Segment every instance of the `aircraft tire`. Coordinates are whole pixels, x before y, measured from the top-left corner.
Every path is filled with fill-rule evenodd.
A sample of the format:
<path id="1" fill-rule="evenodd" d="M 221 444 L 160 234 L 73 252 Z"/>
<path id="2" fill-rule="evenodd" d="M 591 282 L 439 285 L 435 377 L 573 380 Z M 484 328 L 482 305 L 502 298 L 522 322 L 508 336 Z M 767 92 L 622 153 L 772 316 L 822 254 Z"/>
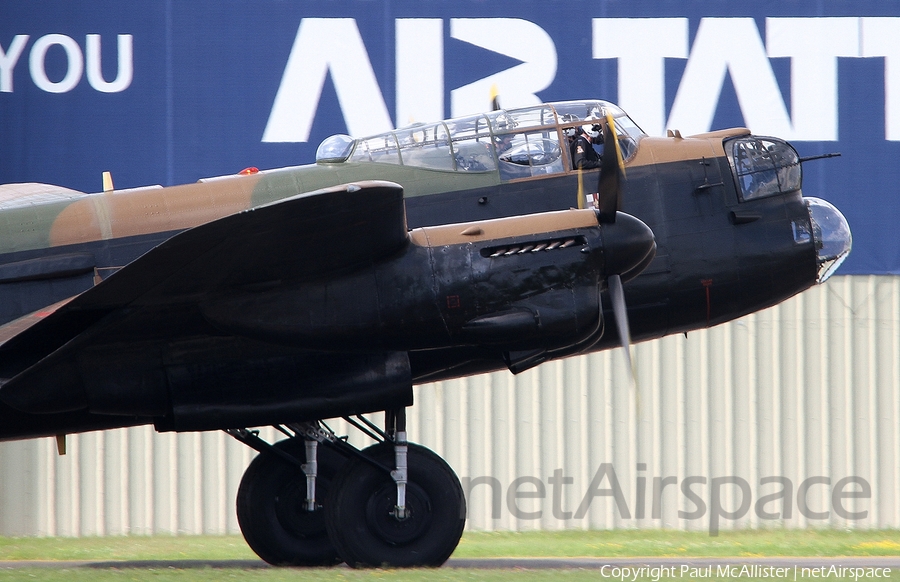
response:
<path id="1" fill-rule="evenodd" d="M 347 463 L 332 483 L 332 493 L 326 508 L 326 525 L 333 543 L 343 560 L 352 567 L 438 567 L 446 561 L 458 545 L 465 523 L 465 500 L 459 480 L 448 464 L 437 454 L 422 446 L 410 443 L 408 451 L 408 466 L 407 505 L 411 515 L 401 522 L 392 514 L 397 500 L 396 483 L 384 471 L 358 458 Z M 395 467 L 394 446 L 383 442 L 366 449 L 362 452 L 385 467 Z"/>
<path id="2" fill-rule="evenodd" d="M 238 521 L 245 540 L 261 559 L 275 566 L 331 566 L 342 562 L 330 540 L 325 527 L 325 511 L 321 508 L 310 514 L 303 506 L 306 496 L 306 477 L 300 468 L 287 462 L 272 452 L 262 452 L 250 463 L 240 483 L 236 505 Z M 319 446 L 317 454 L 318 469 L 316 487 L 316 497 L 320 505 L 327 506 L 327 497 L 332 480 L 345 462 L 345 458 L 327 447 Z M 305 445 L 301 437 L 278 441 L 274 446 L 286 451 L 302 462 L 305 458 Z"/>

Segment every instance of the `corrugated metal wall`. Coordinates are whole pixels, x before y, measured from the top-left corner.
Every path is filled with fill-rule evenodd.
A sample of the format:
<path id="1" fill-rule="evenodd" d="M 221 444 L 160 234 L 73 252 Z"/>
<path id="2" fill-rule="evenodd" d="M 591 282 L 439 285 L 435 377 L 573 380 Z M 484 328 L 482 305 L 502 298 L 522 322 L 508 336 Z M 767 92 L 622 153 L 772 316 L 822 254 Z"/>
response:
<path id="1" fill-rule="evenodd" d="M 629 388 L 621 353 L 610 352 L 548 364 L 517 376 L 502 373 L 418 387 L 409 427 L 410 439 L 428 445 L 447 459 L 470 490 L 468 527 L 478 529 L 663 527 L 701 530 L 773 524 L 900 528 L 900 277 L 838 277 L 775 308 L 713 329 L 635 346 L 639 389 Z M 52 439 L 0 444 L 0 535 L 100 535 L 134 533 L 237 533 L 233 504 L 240 477 L 253 452 L 223 434 L 155 434 L 151 427 L 69 436 L 69 455 L 58 457 Z M 342 421 L 332 425 L 340 433 L 349 432 Z M 351 443 L 366 443 L 352 431 Z"/>

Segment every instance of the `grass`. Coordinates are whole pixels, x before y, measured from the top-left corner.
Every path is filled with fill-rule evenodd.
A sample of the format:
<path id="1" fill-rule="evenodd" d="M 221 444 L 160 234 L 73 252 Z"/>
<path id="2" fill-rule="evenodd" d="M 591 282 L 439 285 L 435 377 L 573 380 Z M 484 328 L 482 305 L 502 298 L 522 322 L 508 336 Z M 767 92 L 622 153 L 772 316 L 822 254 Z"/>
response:
<path id="1" fill-rule="evenodd" d="M 241 536 L 183 536 L 157 535 L 153 536 L 118 536 L 73 538 L 51 537 L 42 538 L 28 537 L 0 538 L 0 560 L 44 560 L 65 561 L 82 560 L 99 561 L 122 560 L 227 560 L 258 559 Z"/>
<path id="2" fill-rule="evenodd" d="M 800 556 L 900 556 L 900 530 L 768 529 L 725 531 L 715 538 L 704 532 L 688 532 L 664 530 L 646 530 L 523 532 L 466 532 L 453 557 L 460 558 L 505 557 L 695 557 Z M 121 560 L 251 560 L 257 558 L 240 536 L 120 536 L 73 538 L 0 537 L 0 560 L 83 560 L 98 561 Z"/>
<path id="3" fill-rule="evenodd" d="M 767 529 L 726 531 L 713 538 L 705 532 L 689 532 L 665 530 L 566 531 L 548 532 L 473 532 L 465 534 L 453 557 L 649 557 L 704 557 L 841 556 L 900 556 L 900 530 L 855 530 L 811 529 L 803 530 Z"/>
<path id="4" fill-rule="evenodd" d="M 332 569 L 210 568 L 200 561 L 233 560 L 257 560 L 240 536 L 168 536 L 160 535 L 83 538 L 0 538 L 0 560 L 39 561 L 160 561 L 159 567 L 136 567 L 126 564 L 97 568 L 84 566 L 60 568 L 30 567 L 0 570 L 0 581 L 37 579 L 52 582 L 113 582 L 121 580 L 150 580 L 160 582 L 204 581 L 238 579 L 244 582 L 294 580 L 405 581 L 409 580 L 474 581 L 545 580 L 550 577 L 562 582 L 601 579 L 599 571 L 571 569 L 545 570 L 510 569 L 506 570 L 380 570 L 358 571 L 342 567 Z M 832 557 L 857 556 L 900 556 L 900 530 L 862 530 L 848 531 L 823 529 L 799 530 L 774 529 L 727 531 L 714 538 L 703 532 L 682 532 L 658 530 L 524 532 L 467 532 L 453 556 L 457 558 L 497 557 L 684 557 L 815 556 Z M 170 568 L 165 561 L 197 560 L 186 568 Z M 900 581 L 900 571 L 892 571 L 891 579 Z"/>
<path id="5" fill-rule="evenodd" d="M 214 582 L 232 580 L 243 582 L 263 582 L 332 581 L 401 582 L 412 582 L 416 581 L 437 582 L 475 581 L 480 582 L 533 582 L 545 581 L 551 576 L 557 582 L 570 582 L 595 581 L 600 578 L 596 571 L 576 570 L 509 570 L 387 570 L 359 571 L 341 567 L 328 570 L 317 569 L 300 571 L 295 569 L 243 570 L 200 569 L 184 570 L 158 569 L 135 569 L 107 570 L 73 569 L 50 570 L 42 569 L 0 570 L 0 581 L 39 580 L 43 582 L 116 582 L 125 581 L 178 582 Z"/>

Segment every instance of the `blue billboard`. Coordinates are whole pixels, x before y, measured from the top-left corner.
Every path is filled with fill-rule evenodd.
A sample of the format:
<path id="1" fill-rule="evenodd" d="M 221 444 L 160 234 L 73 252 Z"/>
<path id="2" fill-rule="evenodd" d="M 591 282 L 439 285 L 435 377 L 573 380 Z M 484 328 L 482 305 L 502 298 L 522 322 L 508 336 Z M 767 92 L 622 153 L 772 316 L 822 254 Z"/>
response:
<path id="1" fill-rule="evenodd" d="M 490 108 L 490 88 L 497 85 L 504 108 L 557 100 L 597 98 L 618 102 L 651 136 L 676 128 L 684 135 L 745 124 L 755 133 L 789 138 L 803 157 L 839 151 L 843 157 L 804 163 L 804 193 L 828 199 L 845 213 L 854 231 L 854 250 L 839 274 L 900 274 L 900 238 L 894 234 L 900 211 L 894 192 L 900 171 L 900 4 L 872 0 L 820 2 L 622 1 L 424 0 L 262 1 L 50 1 L 6 4 L 0 17 L 0 182 L 47 182 L 89 192 L 101 190 L 101 172 L 111 170 L 117 188 L 191 182 L 203 177 L 234 173 L 248 166 L 266 168 L 311 163 L 320 140 L 335 133 L 371 134 L 415 122 L 469 114 Z"/>

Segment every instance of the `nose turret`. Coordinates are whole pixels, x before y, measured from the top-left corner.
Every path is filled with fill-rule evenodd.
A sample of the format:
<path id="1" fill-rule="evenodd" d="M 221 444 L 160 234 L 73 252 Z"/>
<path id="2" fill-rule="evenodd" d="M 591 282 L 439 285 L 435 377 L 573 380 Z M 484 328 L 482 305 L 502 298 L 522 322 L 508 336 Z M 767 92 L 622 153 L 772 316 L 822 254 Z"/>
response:
<path id="1" fill-rule="evenodd" d="M 825 200 L 813 197 L 804 197 L 810 217 L 812 228 L 812 237 L 816 248 L 818 269 L 817 276 L 817 283 L 822 283 L 832 275 L 843 262 L 851 250 L 852 246 L 852 235 L 847 220 L 837 208 Z"/>

